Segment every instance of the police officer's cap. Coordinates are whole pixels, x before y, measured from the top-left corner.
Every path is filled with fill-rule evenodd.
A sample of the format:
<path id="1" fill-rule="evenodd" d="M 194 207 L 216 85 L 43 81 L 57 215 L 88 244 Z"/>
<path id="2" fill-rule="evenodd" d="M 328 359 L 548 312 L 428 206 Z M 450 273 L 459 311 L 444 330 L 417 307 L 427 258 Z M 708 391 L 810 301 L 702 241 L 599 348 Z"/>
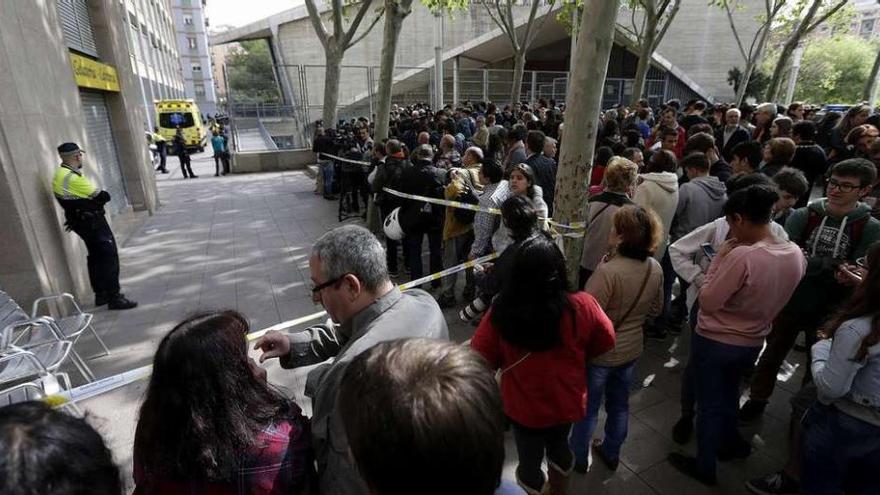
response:
<path id="1" fill-rule="evenodd" d="M 59 154 L 61 157 L 74 155 L 80 152 L 85 152 L 79 146 L 78 144 L 70 142 L 60 144 L 57 148 Z"/>

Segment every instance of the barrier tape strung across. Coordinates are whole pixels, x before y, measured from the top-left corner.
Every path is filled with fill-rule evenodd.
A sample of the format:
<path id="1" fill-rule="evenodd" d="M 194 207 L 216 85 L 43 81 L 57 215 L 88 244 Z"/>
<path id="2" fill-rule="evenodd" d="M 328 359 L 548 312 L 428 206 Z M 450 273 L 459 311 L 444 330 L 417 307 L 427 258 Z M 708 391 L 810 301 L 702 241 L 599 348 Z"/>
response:
<path id="1" fill-rule="evenodd" d="M 404 198 L 417 200 L 451 207 L 467 209 L 474 211 L 483 212 L 500 215 L 500 210 L 495 208 L 486 208 L 475 205 L 446 200 L 442 200 L 438 199 L 404 193 L 387 188 L 382 188 L 386 192 Z M 551 219 L 546 219 L 549 224 L 555 227 L 572 230 L 582 230 L 586 229 L 586 222 L 573 222 L 569 224 L 565 224 L 557 222 Z M 371 162 L 349 159 L 322 152 L 319 154 L 327 158 L 344 162 L 363 165 L 371 165 Z"/>
<path id="2" fill-rule="evenodd" d="M 319 155 L 331 159 L 339 161 L 344 162 L 355 164 L 366 165 L 371 165 L 371 162 L 367 161 L 357 160 L 345 158 L 330 154 L 322 152 L 320 152 Z"/>
<path id="3" fill-rule="evenodd" d="M 148 365 L 105 378 L 65 391 L 44 397 L 43 401 L 54 407 L 59 407 L 85 400 L 126 386 L 149 377 L 152 371 L 152 365 Z M 425 283 L 472 268 L 476 265 L 493 260 L 499 257 L 498 253 L 494 253 L 472 260 L 397 286 L 402 291 L 414 288 Z M 278 331 L 288 329 L 310 321 L 318 319 L 327 315 L 326 311 L 321 311 L 274 325 L 256 332 L 251 333 L 246 336 L 249 342 L 255 341 L 270 331 Z"/>

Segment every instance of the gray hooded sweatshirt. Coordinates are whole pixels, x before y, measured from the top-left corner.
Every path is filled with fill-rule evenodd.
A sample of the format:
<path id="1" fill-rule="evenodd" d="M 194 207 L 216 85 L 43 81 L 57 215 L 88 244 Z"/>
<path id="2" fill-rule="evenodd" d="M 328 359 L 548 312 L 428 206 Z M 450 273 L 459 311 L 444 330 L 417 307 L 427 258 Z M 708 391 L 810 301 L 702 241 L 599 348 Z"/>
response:
<path id="1" fill-rule="evenodd" d="M 713 221 L 721 216 L 724 205 L 727 199 L 725 185 L 715 176 L 702 176 L 693 179 L 680 187 L 677 207 L 670 234 L 670 242 L 674 242 L 699 227 Z"/>

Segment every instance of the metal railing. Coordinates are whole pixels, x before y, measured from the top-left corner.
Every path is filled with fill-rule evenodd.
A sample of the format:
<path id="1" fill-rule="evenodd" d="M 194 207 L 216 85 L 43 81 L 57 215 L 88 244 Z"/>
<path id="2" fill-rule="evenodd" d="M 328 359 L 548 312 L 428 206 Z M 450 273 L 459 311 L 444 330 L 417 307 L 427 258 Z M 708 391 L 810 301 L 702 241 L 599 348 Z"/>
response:
<path id="1" fill-rule="evenodd" d="M 277 119 L 277 124 L 263 128 L 282 149 L 287 146 L 310 147 L 315 123 L 322 118 L 324 93 L 325 65 L 278 65 L 276 69 L 286 104 L 237 104 L 231 96 L 228 108 L 230 118 L 258 119 L 262 123 L 268 119 Z M 476 101 L 490 101 L 501 107 L 511 101 L 512 69 L 459 69 L 457 74 L 447 70 L 442 79 L 444 102 Z M 342 66 L 336 118 L 347 120 L 360 117 L 373 118 L 377 102 L 379 66 Z M 412 67 L 395 67 L 392 102 L 399 105 L 434 101 L 435 86 L 432 66 Z M 569 74 L 563 71 L 524 71 L 519 101 L 554 100 L 558 103 L 564 103 L 567 97 Z M 667 99 L 682 93 L 682 84 L 673 77 L 658 70 L 652 70 L 646 83 L 645 94 L 652 106 L 658 106 Z M 628 104 L 632 98 L 633 79 L 608 78 L 603 93 L 603 108 L 611 108 L 621 103 Z M 287 127 L 288 122 L 296 128 L 295 133 Z"/>

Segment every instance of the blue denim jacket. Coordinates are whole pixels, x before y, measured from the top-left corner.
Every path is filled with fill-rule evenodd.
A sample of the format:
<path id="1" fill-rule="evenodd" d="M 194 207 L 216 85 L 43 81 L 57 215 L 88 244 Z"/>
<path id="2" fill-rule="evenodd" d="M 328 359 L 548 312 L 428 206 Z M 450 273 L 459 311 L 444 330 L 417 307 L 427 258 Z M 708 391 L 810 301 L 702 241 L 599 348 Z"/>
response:
<path id="1" fill-rule="evenodd" d="M 819 399 L 826 404 L 843 402 L 847 401 L 861 406 L 871 412 L 873 416 L 880 416 L 880 344 L 870 347 L 864 360 L 856 362 L 855 357 L 863 339 L 871 333 L 872 315 L 860 318 L 846 321 L 840 326 L 831 340 L 821 340 L 812 347 L 812 374 L 819 393 Z"/>

